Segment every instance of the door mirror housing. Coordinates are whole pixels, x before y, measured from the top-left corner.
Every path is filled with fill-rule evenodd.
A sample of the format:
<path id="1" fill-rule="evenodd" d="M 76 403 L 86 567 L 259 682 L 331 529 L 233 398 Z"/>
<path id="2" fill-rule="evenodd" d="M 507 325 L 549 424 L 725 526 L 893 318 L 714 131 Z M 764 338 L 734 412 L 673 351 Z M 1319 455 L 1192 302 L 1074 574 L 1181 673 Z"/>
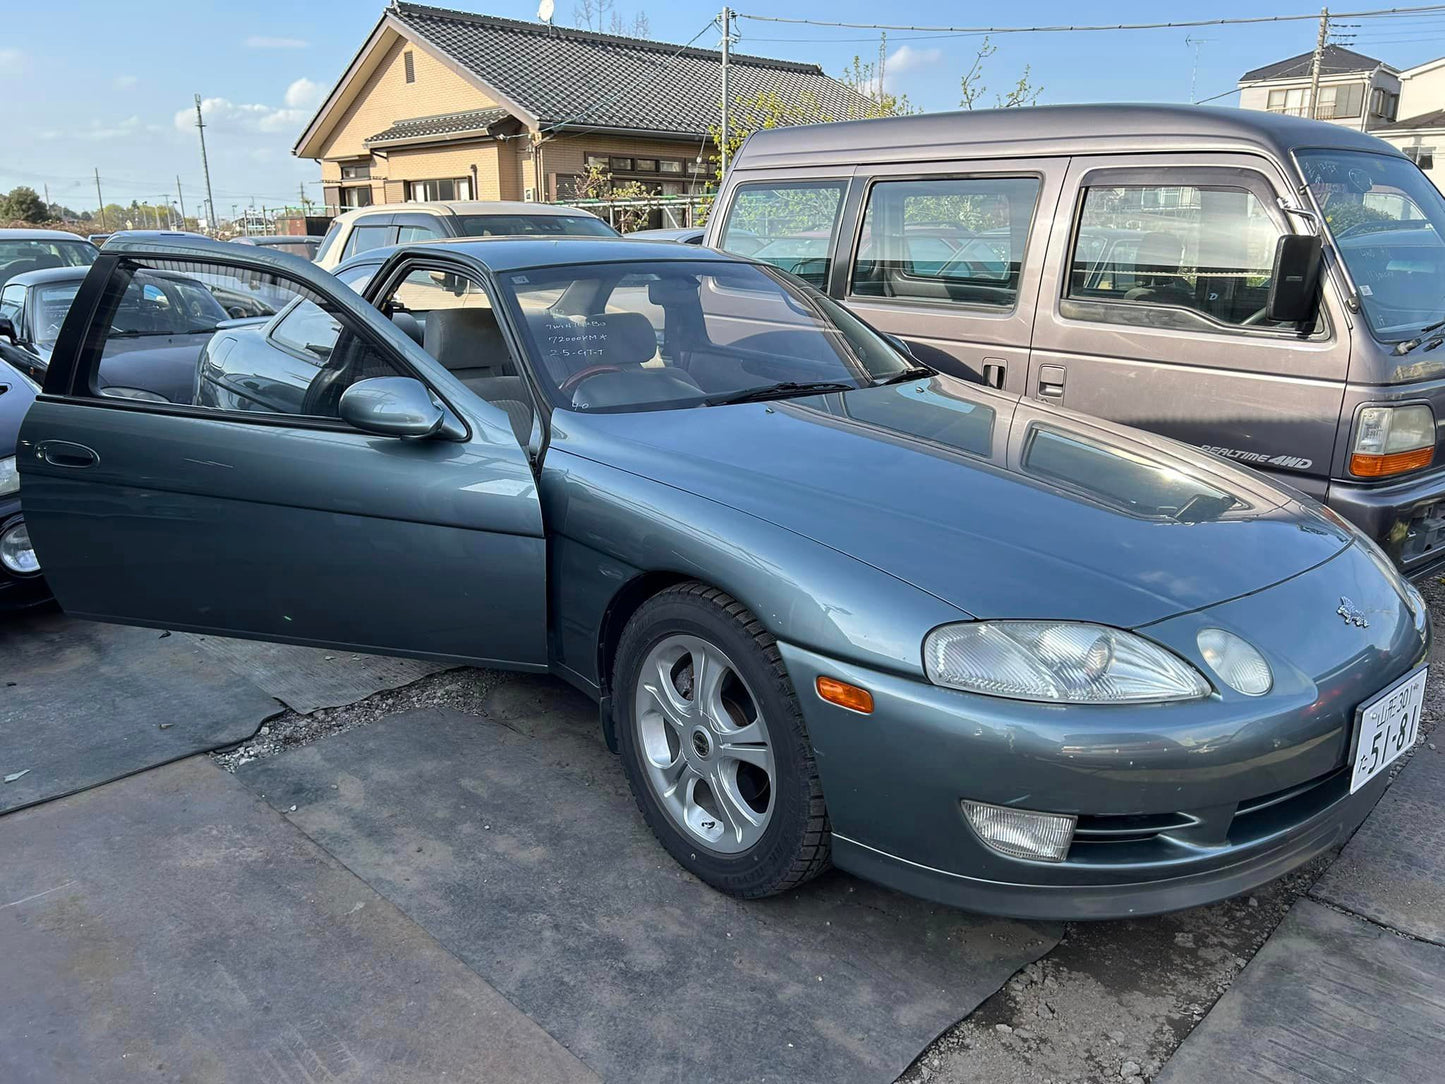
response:
<path id="1" fill-rule="evenodd" d="M 11 318 L 7 316 L 0 316 L 0 338 L 6 338 L 13 344 L 18 343 L 18 335 L 14 324 Z"/>
<path id="2" fill-rule="evenodd" d="M 364 432 L 397 437 L 421 437 L 438 436 L 454 439 L 465 436 L 465 430 L 451 412 L 438 403 L 424 384 L 412 377 L 377 377 L 359 381 L 345 390 L 338 403 L 338 414 L 343 421 Z"/>
<path id="3" fill-rule="evenodd" d="M 1322 258 L 1322 242 L 1319 236 L 1287 234 L 1278 238 L 1265 314 L 1272 322 L 1301 323 L 1313 318 L 1318 301 Z"/>

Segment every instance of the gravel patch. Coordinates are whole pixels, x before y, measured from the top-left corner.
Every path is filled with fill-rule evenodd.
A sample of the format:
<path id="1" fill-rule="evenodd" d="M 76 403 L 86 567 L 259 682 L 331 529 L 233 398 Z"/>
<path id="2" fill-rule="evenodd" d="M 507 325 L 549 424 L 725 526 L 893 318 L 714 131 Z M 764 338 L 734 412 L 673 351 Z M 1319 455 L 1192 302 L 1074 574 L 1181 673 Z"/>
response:
<path id="1" fill-rule="evenodd" d="M 486 716 L 483 704 L 488 694 L 496 687 L 519 676 L 511 673 L 475 668 L 460 668 L 429 675 L 400 688 L 383 691 L 348 706 L 320 709 L 308 714 L 287 710 L 266 722 L 254 737 L 233 749 L 212 754 L 213 760 L 226 771 L 233 772 L 240 766 L 256 759 L 272 756 L 291 748 L 307 745 L 319 739 L 374 722 L 384 717 L 417 707 L 444 707 L 479 716 Z"/>

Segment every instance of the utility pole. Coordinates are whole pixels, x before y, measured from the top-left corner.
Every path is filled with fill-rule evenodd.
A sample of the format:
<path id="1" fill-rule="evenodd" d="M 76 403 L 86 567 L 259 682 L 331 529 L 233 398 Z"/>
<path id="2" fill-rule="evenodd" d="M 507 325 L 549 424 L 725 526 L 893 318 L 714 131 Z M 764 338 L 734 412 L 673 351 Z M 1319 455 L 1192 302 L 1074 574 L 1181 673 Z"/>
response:
<path id="1" fill-rule="evenodd" d="M 95 170 L 95 179 L 99 210 L 100 223 L 102 232 L 106 230 L 105 207 L 101 190 L 100 180 L 97 167 Z"/>
<path id="2" fill-rule="evenodd" d="M 1317 100 L 1323 55 L 1329 31 L 1330 12 L 1326 6 L 1321 13 L 1316 44 L 1312 59 L 1309 110 L 1308 117 L 1317 119 Z"/>
<path id="3" fill-rule="evenodd" d="M 217 229 L 216 215 L 204 138 L 204 124 L 202 114 L 202 97 L 196 93 L 195 98 L 195 104 L 197 119 L 196 125 L 198 130 L 209 214 L 208 224 L 210 233 L 214 235 Z"/>
<path id="4" fill-rule="evenodd" d="M 724 178 L 728 167 L 729 148 L 729 57 L 732 11 L 726 6 L 721 13 L 722 32 L 721 53 L 721 106 L 720 179 Z"/>
<path id="5" fill-rule="evenodd" d="M 186 217 L 184 201 L 180 177 L 178 174 L 176 178 L 177 188 L 177 193 L 180 211 L 181 221 L 181 229 L 185 231 L 186 225 Z"/>

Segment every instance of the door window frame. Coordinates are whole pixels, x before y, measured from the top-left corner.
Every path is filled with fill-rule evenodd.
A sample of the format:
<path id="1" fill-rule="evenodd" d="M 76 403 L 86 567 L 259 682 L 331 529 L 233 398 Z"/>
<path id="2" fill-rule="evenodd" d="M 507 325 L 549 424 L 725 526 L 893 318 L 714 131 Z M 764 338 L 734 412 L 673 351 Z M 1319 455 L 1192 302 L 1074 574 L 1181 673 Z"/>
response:
<path id="1" fill-rule="evenodd" d="M 72 304 L 71 313 L 84 313 L 78 342 L 70 338 L 72 321 L 69 315 L 52 357 L 61 363 L 49 366 L 42 395 L 48 398 L 61 398 L 74 405 L 224 421 L 283 428 L 320 430 L 358 434 L 362 432 L 341 419 L 312 415 L 238 411 L 180 403 L 167 403 L 100 395 L 94 387 L 108 334 L 96 318 L 119 304 L 119 297 L 105 310 L 108 289 L 121 264 L 151 261 L 211 264 L 219 268 L 243 267 L 277 276 L 310 293 L 328 296 L 316 287 L 271 266 L 224 259 L 207 254 L 178 250 L 167 252 L 104 253 L 95 262 Z M 433 385 L 431 380 L 411 363 L 403 353 L 379 337 L 365 323 L 346 319 L 347 305 L 338 305 L 344 329 L 359 337 L 366 346 L 379 351 L 398 368 L 399 375 L 415 377 L 456 414 L 455 408 Z M 467 430 L 467 439 L 471 439 L 471 427 L 463 416 L 457 415 Z M 289 303 L 280 312 L 290 312 Z"/>
<path id="2" fill-rule="evenodd" d="M 1117 299 L 1074 298 L 1070 292 L 1086 197 L 1090 189 L 1107 187 L 1214 188 L 1237 188 L 1254 195 L 1281 236 L 1295 233 L 1292 222 L 1278 204 L 1279 194 L 1264 172 L 1247 166 L 1198 164 L 1157 166 L 1103 166 L 1087 169 L 1075 184 L 1067 239 L 1058 273 L 1056 312 L 1058 320 L 1073 326 L 1103 326 L 1137 330 L 1200 333 L 1265 341 L 1325 343 L 1333 340 L 1333 327 L 1324 295 L 1324 275 L 1321 282 L 1315 322 L 1307 330 L 1289 326 L 1280 328 L 1227 324 L 1199 310 L 1183 306 Z M 1149 312 L 1181 313 L 1179 322 L 1160 324 L 1141 322 L 1136 315 Z"/>
<path id="3" fill-rule="evenodd" d="M 723 247 L 731 218 L 743 193 L 752 188 L 817 187 L 837 185 L 839 189 L 838 205 L 835 210 L 824 260 L 824 282 L 820 285 L 808 284 L 813 288 L 836 298 L 834 284 L 838 274 L 838 254 L 842 225 L 850 213 L 850 203 L 854 198 L 855 184 L 852 172 L 846 174 L 761 177 L 736 183 L 730 191 L 720 222 L 717 245 L 721 251 L 729 251 Z M 754 256 L 728 253 L 740 259 L 769 263 Z"/>
<path id="4" fill-rule="evenodd" d="M 852 234 L 846 259 L 837 258 L 835 274 L 842 294 L 835 295 L 839 300 L 905 308 L 924 307 L 943 313 L 958 312 L 973 316 L 1011 317 L 1018 313 L 1027 275 L 1029 256 L 1047 187 L 1047 178 L 1041 170 L 1012 169 L 937 173 L 923 172 L 893 174 L 870 174 L 859 186 L 860 192 L 851 219 Z M 892 297 L 857 294 L 853 288 L 853 278 L 862 242 L 863 231 L 874 189 L 880 185 L 902 182 L 921 182 L 967 180 L 986 180 L 995 178 L 1008 180 L 1033 179 L 1039 184 L 1020 256 L 1018 282 L 1012 305 L 1005 307 L 958 301 L 916 297 Z"/>

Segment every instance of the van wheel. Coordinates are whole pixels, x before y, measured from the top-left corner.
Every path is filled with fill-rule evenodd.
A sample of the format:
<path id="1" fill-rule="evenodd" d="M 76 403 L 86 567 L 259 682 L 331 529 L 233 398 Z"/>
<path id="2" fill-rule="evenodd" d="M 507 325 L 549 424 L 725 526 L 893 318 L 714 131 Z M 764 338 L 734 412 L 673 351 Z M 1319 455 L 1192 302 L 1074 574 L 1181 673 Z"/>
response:
<path id="1" fill-rule="evenodd" d="M 829 867 L 830 829 L 814 757 L 797 698 L 772 636 L 742 604 L 719 590 L 694 582 L 666 589 L 642 605 L 623 630 L 614 667 L 614 697 L 620 753 L 631 789 L 643 816 L 661 843 L 681 865 L 716 889 L 745 899 L 772 895 L 801 884 Z"/>

